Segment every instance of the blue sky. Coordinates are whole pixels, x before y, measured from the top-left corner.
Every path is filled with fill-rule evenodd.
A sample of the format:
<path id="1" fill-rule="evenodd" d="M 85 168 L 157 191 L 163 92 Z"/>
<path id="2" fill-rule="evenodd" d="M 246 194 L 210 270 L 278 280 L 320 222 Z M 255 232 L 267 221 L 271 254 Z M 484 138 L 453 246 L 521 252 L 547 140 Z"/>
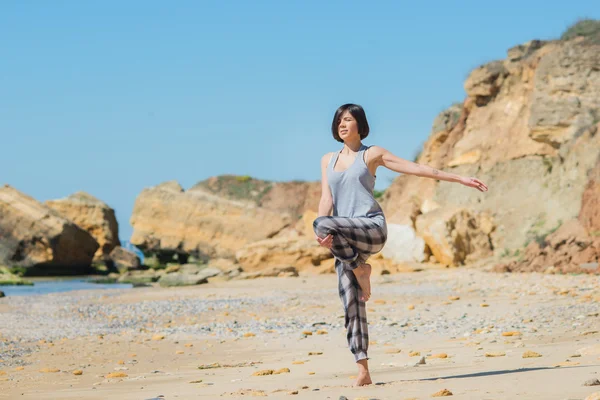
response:
<path id="1" fill-rule="evenodd" d="M 454 102 L 464 100 L 463 82 L 471 70 L 482 63 L 505 58 L 507 49 L 531 39 L 555 39 L 571 24 L 581 17 L 600 18 L 597 1 L 464 1 L 460 2 L 342 1 L 59 1 L 7 0 L 0 2 L 0 160 L 0 184 L 7 183 L 41 201 L 66 196 L 81 189 L 103 200 L 116 210 L 122 240 L 131 236 L 129 221 L 136 196 L 145 188 L 169 180 L 177 180 L 185 188 L 214 175 L 237 174 L 277 181 L 320 179 L 319 160 L 324 153 L 341 148 L 330 136 L 330 122 L 336 108 L 346 102 L 360 103 L 366 110 L 372 133 L 365 143 L 383 146 L 402 158 L 412 159 L 428 136 L 434 116 Z M 388 187 L 395 173 L 379 170 L 377 189 Z"/>

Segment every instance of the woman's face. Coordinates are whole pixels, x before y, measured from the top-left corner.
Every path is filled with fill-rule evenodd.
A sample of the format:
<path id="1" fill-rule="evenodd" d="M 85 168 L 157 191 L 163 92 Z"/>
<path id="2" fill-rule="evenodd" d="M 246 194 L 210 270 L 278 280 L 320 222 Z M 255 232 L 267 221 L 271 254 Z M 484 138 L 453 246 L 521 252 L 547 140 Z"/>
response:
<path id="1" fill-rule="evenodd" d="M 351 115 L 349 111 L 345 111 L 340 118 L 338 122 L 338 134 L 340 138 L 344 141 L 359 135 L 357 122 L 355 118 Z"/>

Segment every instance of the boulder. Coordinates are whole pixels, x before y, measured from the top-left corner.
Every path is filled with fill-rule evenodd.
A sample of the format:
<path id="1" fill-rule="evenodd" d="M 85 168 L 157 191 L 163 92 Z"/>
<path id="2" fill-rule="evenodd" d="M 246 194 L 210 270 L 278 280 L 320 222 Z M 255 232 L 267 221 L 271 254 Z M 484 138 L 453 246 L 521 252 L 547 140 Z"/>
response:
<path id="1" fill-rule="evenodd" d="M 392 224 L 388 224 L 388 237 L 385 245 L 381 253 L 384 257 L 396 262 L 413 261 L 422 262 L 426 260 L 425 242 L 422 238 L 417 236 L 411 225 Z"/>
<path id="2" fill-rule="evenodd" d="M 109 255 L 110 260 L 119 271 L 123 271 L 139 269 L 141 266 L 140 259 L 137 254 L 120 246 L 118 246 L 113 248 Z"/>
<path id="3" fill-rule="evenodd" d="M 491 244 L 490 234 L 494 229 L 494 225 L 490 216 L 485 213 L 476 213 L 469 209 L 454 207 L 442 207 L 428 213 L 420 215 L 416 220 L 417 234 L 424 239 L 438 262 L 445 265 L 455 266 L 472 262 L 491 256 L 493 248 Z"/>
<path id="4" fill-rule="evenodd" d="M 118 225 L 114 210 L 105 203 L 85 192 L 78 192 L 62 199 L 46 201 L 45 204 L 56 211 L 61 215 L 74 223 L 91 234 L 94 239 L 98 242 L 99 246 L 94 258 L 97 260 L 102 260 L 109 256 L 112 250 L 120 244 L 118 234 Z"/>
<path id="5" fill-rule="evenodd" d="M 10 186 L 6 185 L 0 189 L 0 263 L 12 266 L 21 266 L 27 268 L 27 274 L 71 274 L 87 271 L 99 246 L 96 240 L 86 231 L 51 208 L 22 193 Z"/>

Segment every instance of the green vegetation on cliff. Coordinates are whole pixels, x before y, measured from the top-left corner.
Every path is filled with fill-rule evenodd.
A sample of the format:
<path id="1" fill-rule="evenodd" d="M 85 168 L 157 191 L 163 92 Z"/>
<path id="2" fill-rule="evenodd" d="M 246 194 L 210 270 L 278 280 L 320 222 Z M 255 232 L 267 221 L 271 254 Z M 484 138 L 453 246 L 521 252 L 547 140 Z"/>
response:
<path id="1" fill-rule="evenodd" d="M 588 19 L 581 19 L 567 29 L 561 36 L 561 40 L 569 40 L 573 39 L 577 37 L 585 37 L 585 42 L 591 44 L 595 44 L 600 45 L 600 20 Z"/>

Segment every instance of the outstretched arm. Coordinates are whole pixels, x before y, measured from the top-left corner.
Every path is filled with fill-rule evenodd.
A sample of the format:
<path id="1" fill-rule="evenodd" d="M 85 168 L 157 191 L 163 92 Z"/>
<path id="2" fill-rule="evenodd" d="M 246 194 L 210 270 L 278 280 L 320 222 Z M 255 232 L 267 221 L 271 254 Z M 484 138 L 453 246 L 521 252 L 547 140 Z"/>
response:
<path id="1" fill-rule="evenodd" d="M 459 175 L 442 171 L 427 165 L 420 164 L 397 157 L 389 151 L 383 148 L 373 145 L 370 151 L 374 163 L 378 166 L 382 166 L 395 172 L 400 173 L 439 180 L 460 183 L 467 186 L 475 188 L 483 192 L 488 190 L 487 186 L 478 179 L 470 177 L 463 177 Z"/>

